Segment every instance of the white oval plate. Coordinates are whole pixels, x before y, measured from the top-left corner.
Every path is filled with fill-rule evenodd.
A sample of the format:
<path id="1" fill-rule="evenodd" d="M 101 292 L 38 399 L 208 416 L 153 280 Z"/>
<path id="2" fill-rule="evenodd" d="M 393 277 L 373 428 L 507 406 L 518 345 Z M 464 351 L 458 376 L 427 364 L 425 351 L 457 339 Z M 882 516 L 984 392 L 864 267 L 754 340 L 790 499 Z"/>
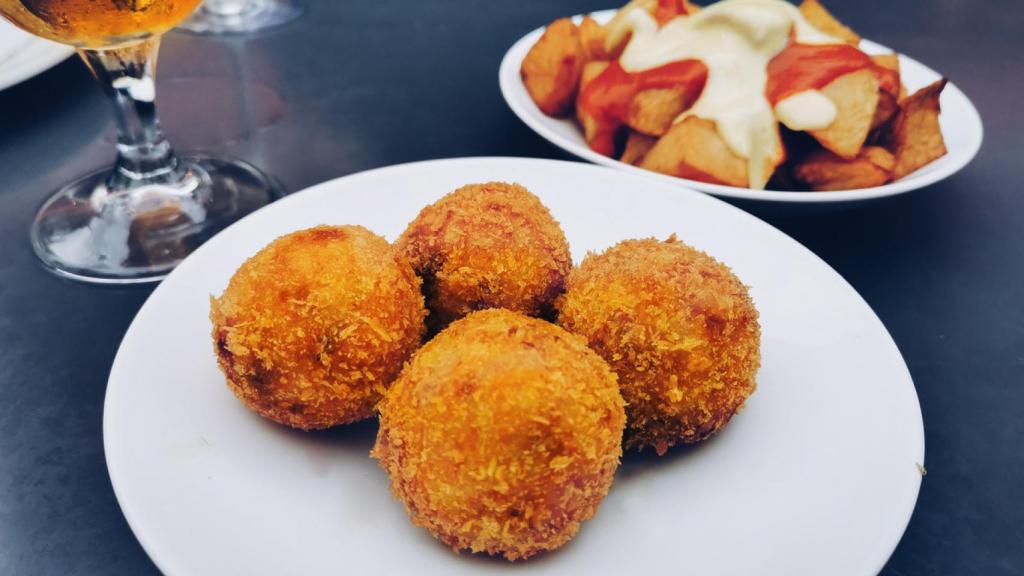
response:
<path id="1" fill-rule="evenodd" d="M 105 451 L 112 484 L 128 522 L 155 563 L 170 575 L 388 574 L 453 575 L 514 570 L 519 574 L 664 574 L 680 570 L 705 575 L 865 576 L 878 573 L 901 537 L 916 502 L 924 453 L 922 419 L 914 385 L 896 346 L 873 311 L 835 271 L 804 247 L 765 223 L 716 199 L 603 167 L 547 160 L 482 158 L 432 161 L 379 169 L 327 182 L 286 198 L 242 220 L 205 244 L 157 288 L 127 331 L 110 373 L 104 415 Z M 393 240 L 422 207 L 462 184 L 493 180 L 518 181 L 539 195 L 565 229 L 575 260 L 627 238 L 678 235 L 729 264 L 751 289 L 763 323 L 763 360 L 757 392 L 725 431 L 700 447 L 674 449 L 665 458 L 627 456 L 599 513 L 566 548 L 515 565 L 470 554 L 456 555 L 413 525 L 389 492 L 387 475 L 368 456 L 376 426 L 370 423 L 323 433 L 294 432 L 250 414 L 232 395 L 215 363 L 208 316 L 210 294 L 219 295 L 240 263 L 279 235 L 318 224 L 359 223 Z"/>
<path id="2" fill-rule="evenodd" d="M 0 90 L 3 90 L 35 76 L 49 69 L 74 54 L 74 50 L 69 47 L 31 35 L 0 18 Z"/>
<path id="3" fill-rule="evenodd" d="M 663 182 L 695 189 L 718 196 L 767 201 L 813 203 L 865 200 L 904 193 L 930 185 L 957 172 L 972 160 L 980 148 L 984 136 L 980 115 L 967 97 L 953 82 L 947 85 L 941 97 L 942 112 L 940 122 L 948 150 L 945 156 L 898 181 L 877 187 L 853 190 L 824 192 L 759 190 L 707 183 L 655 173 L 600 154 L 589 148 L 575 119 L 552 118 L 540 111 L 530 97 L 520 77 L 520 67 L 524 57 L 543 32 L 543 28 L 538 28 L 517 41 L 505 54 L 499 70 L 499 82 L 503 96 L 514 113 L 533 130 L 548 141 L 574 155 L 592 162 L 643 175 Z M 900 58 L 902 80 L 911 92 L 942 78 L 938 73 L 901 53 Z M 870 54 L 894 52 L 880 45 L 866 40 L 861 43 L 861 49 Z M 614 9 L 591 14 L 598 22 L 607 22 L 615 13 Z"/>

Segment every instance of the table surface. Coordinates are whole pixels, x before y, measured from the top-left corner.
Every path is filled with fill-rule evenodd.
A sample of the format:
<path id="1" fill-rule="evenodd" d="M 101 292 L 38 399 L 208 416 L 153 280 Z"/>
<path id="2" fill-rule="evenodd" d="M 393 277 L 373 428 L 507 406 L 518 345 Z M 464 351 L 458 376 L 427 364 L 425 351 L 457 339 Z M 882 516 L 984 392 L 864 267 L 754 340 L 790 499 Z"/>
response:
<path id="1" fill-rule="evenodd" d="M 948 75 L 974 100 L 986 124 L 986 141 L 977 159 L 961 173 L 927 189 L 888 200 L 822 210 L 741 205 L 796 238 L 831 264 L 865 297 L 892 333 L 914 376 L 924 415 L 928 472 L 907 531 L 883 575 L 953 574 L 994 576 L 1024 573 L 1024 449 L 1024 305 L 1024 273 L 1019 252 L 1024 244 L 1023 139 L 1024 40 L 1019 27 L 1021 10 L 1015 1 L 936 0 L 929 2 L 831 0 L 826 4 L 862 34 L 922 61 Z M 483 2 L 464 0 L 345 2 L 302 0 L 308 11 L 299 22 L 253 38 L 209 39 L 174 32 L 165 39 L 158 82 L 164 126 L 179 149 L 201 149 L 243 157 L 273 173 L 292 191 L 332 178 L 380 166 L 439 157 L 499 155 L 569 158 L 522 125 L 502 102 L 497 83 L 497 68 L 504 51 L 522 34 L 559 16 L 607 7 L 578 0 Z M 107 376 L 120 339 L 151 288 L 93 288 L 52 277 L 35 262 L 26 234 L 37 205 L 58 186 L 113 160 L 112 122 L 105 99 L 81 63 L 73 59 L 40 76 L 0 94 L 0 574 L 148 574 L 156 571 L 124 521 L 111 488 L 102 451 L 102 407 Z"/>

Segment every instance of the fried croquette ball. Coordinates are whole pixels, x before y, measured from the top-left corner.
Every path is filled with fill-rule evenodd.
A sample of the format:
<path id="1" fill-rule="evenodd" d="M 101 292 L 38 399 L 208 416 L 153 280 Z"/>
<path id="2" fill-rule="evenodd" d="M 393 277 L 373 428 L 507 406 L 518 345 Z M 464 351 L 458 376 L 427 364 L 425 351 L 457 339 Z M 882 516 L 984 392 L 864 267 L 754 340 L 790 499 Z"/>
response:
<path id="1" fill-rule="evenodd" d="M 586 339 L 591 347 L 610 364 L 618 379 L 627 407 L 626 449 L 653 446 L 659 455 L 677 443 L 696 443 L 721 430 L 755 390 L 755 376 L 760 364 L 760 331 L 757 312 L 746 288 L 727 266 L 671 237 L 663 243 L 653 239 L 624 241 L 601 254 L 589 254 L 567 280 L 567 291 L 559 301 L 559 324 Z"/>
<path id="2" fill-rule="evenodd" d="M 380 404 L 380 427 L 373 455 L 390 476 L 393 493 L 403 502 L 415 525 L 422 526 L 453 549 L 504 555 L 510 561 L 562 546 L 578 532 L 581 522 L 590 519 L 608 491 L 621 455 L 621 441 L 625 418 L 622 398 L 609 366 L 588 348 L 583 340 L 550 323 L 505 310 L 495 309 L 477 312 L 455 322 L 417 352 Z"/>
<path id="3" fill-rule="evenodd" d="M 464 186 L 423 209 L 409 225 L 397 243 L 400 249 L 423 279 L 429 313 L 428 326 L 435 331 L 474 310 L 490 308 L 504 308 L 534 316 L 552 312 L 554 299 L 562 292 L 565 277 L 571 267 L 571 257 L 563 231 L 540 200 L 521 185 L 496 182 Z"/>
<path id="4" fill-rule="evenodd" d="M 370 417 L 388 385 L 398 376 L 403 364 L 421 343 L 426 313 L 418 277 L 387 241 L 360 226 L 322 226 L 281 236 L 239 267 L 220 299 L 210 298 L 216 357 L 231 389 L 246 406 L 265 417 L 288 426 L 305 429 L 325 428 Z"/>

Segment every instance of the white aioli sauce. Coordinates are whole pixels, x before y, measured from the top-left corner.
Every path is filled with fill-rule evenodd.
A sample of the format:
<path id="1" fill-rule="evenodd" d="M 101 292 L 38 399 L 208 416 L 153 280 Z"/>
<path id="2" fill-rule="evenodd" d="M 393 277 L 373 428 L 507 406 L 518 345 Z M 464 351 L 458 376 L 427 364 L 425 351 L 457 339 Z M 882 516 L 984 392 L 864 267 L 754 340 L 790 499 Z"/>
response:
<path id="1" fill-rule="evenodd" d="M 801 44 L 842 44 L 841 40 L 828 35 L 813 27 L 793 5 L 783 0 L 722 0 L 689 16 L 677 16 L 659 28 L 654 18 L 641 7 L 633 7 L 609 32 L 608 42 L 612 46 L 631 33 L 631 38 L 620 58 L 620 64 L 627 72 L 640 72 L 681 60 L 694 59 L 702 61 L 708 69 L 707 81 L 701 96 L 692 107 L 677 118 L 676 122 L 694 116 L 714 121 L 721 136 L 731 150 L 748 161 L 749 187 L 762 190 L 770 176 L 766 165 L 777 152 L 777 114 L 786 126 L 796 130 L 821 129 L 832 123 L 837 112 L 833 103 L 817 90 L 804 91 L 780 101 L 774 112 L 766 97 L 767 63 L 788 45 L 791 30 Z"/>
<path id="2" fill-rule="evenodd" d="M 779 101 L 775 106 L 774 110 L 776 119 L 790 129 L 796 131 L 819 130 L 824 129 L 831 125 L 837 115 L 837 111 L 832 101 L 819 90 L 806 90 L 787 97 Z"/>

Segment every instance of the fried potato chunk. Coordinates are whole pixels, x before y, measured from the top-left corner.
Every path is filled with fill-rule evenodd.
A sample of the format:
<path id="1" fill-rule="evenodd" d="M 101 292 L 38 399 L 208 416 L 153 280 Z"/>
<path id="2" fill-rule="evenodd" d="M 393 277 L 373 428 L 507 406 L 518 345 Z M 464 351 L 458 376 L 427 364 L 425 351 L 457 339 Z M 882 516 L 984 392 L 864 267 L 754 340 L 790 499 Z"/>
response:
<path id="1" fill-rule="evenodd" d="M 408 364 L 381 404 L 380 428 L 372 455 L 389 474 L 393 493 L 405 506 L 413 522 L 454 549 L 503 555 L 508 560 L 522 559 L 562 546 L 578 532 L 582 522 L 592 518 L 609 489 L 620 458 L 625 417 L 622 397 L 610 367 L 580 338 L 552 324 L 504 310 L 478 311 L 456 322 L 421 349 Z"/>
<path id="2" fill-rule="evenodd" d="M 623 152 L 619 159 L 623 162 L 634 165 L 638 165 L 647 153 L 656 143 L 657 138 L 640 133 L 641 132 L 630 131 L 625 144 Z"/>
<path id="3" fill-rule="evenodd" d="M 717 132 L 716 124 L 712 121 L 691 116 L 676 124 L 649 150 L 640 163 L 642 168 L 670 175 L 707 182 L 746 187 L 748 178 L 747 161 L 735 154 Z"/>
<path id="4" fill-rule="evenodd" d="M 743 187 L 749 186 L 748 161 L 734 153 L 719 134 L 715 122 L 690 115 L 682 121 L 675 123 L 667 133 L 657 141 L 640 162 L 640 167 L 665 174 L 712 183 Z M 786 156 L 782 143 L 777 140 L 775 157 L 766 160 L 765 175 L 770 176 Z"/>
<path id="5" fill-rule="evenodd" d="M 893 179 L 899 179 L 943 156 L 947 151 L 939 122 L 941 92 L 948 81 L 944 78 L 919 90 L 902 101 L 900 110 L 891 122 L 882 138 L 882 144 L 895 155 L 895 166 L 893 170 Z"/>
<path id="6" fill-rule="evenodd" d="M 680 87 L 648 89 L 637 93 L 630 105 L 624 122 L 631 128 L 639 132 L 652 136 L 661 136 L 668 132 L 676 118 L 691 106 L 700 93 L 693 94 L 685 86 Z"/>
<path id="7" fill-rule="evenodd" d="M 619 9 L 604 27 L 607 32 L 604 48 L 609 58 L 616 58 L 621 55 L 632 35 L 629 28 L 625 26 L 627 17 L 632 10 L 637 9 L 643 10 L 656 18 L 658 17 L 658 0 L 632 0 Z M 681 13 L 693 15 L 701 8 L 687 0 L 682 0 L 679 5 L 670 10 L 670 12 L 678 12 L 678 8 L 682 8 Z"/>
<path id="8" fill-rule="evenodd" d="M 605 26 L 607 32 L 605 44 L 605 52 L 613 59 L 618 59 L 631 37 L 631 30 L 625 26 L 628 15 L 633 9 L 641 9 L 653 14 L 658 4 L 658 0 L 630 0 L 626 5 L 622 6 Z"/>
<path id="9" fill-rule="evenodd" d="M 276 422 L 301 429 L 325 428 L 370 417 L 384 392 L 422 341 L 425 312 L 419 278 L 386 240 L 359 226 L 322 226 L 285 235 L 261 250 L 238 269 L 220 298 L 211 298 L 212 333 L 217 360 L 231 390 L 248 408 Z"/>
<path id="10" fill-rule="evenodd" d="M 880 89 L 878 103 L 870 125 L 869 134 L 877 130 L 891 120 L 899 110 L 898 96 Z"/>
<path id="11" fill-rule="evenodd" d="M 397 242 L 399 250 L 423 279 L 423 287 L 429 309 L 428 328 L 435 331 L 472 311 L 487 308 L 505 308 L 533 316 L 544 315 L 552 312 L 554 299 L 563 291 L 565 277 L 571 266 L 569 248 L 562 229 L 539 199 L 522 186 L 497 182 L 464 186 L 423 209 L 409 225 Z"/>
<path id="12" fill-rule="evenodd" d="M 520 73 L 527 91 L 540 110 L 551 116 L 560 116 L 569 112 L 573 104 L 583 65 L 586 60 L 584 49 L 577 26 L 569 18 L 562 18 L 551 23 L 540 38 L 530 49 L 523 61 Z"/>
<path id="13" fill-rule="evenodd" d="M 894 156 L 884 148 L 866 145 L 854 159 L 844 159 L 826 150 L 820 150 L 807 155 L 793 170 L 794 178 L 816 191 L 852 190 L 883 185 L 891 180 L 895 161 Z"/>
<path id="14" fill-rule="evenodd" d="M 603 60 L 595 60 L 586 63 L 583 68 L 580 79 L 580 91 L 588 84 L 599 76 L 607 68 L 611 61 Z"/>
<path id="15" fill-rule="evenodd" d="M 835 18 L 818 0 L 804 0 L 799 7 L 800 12 L 811 25 L 823 32 L 839 39 L 847 43 L 855 46 L 859 45 L 861 38 L 858 34 Z"/>
<path id="16" fill-rule="evenodd" d="M 833 102 L 837 110 L 836 118 L 828 128 L 808 132 L 825 148 L 843 158 L 854 158 L 866 141 L 874 119 L 879 100 L 879 80 L 871 69 L 863 69 L 840 76 L 822 88 L 821 92 Z"/>
<path id="17" fill-rule="evenodd" d="M 587 62 L 595 60 L 609 60 L 610 56 L 606 50 L 605 45 L 607 34 L 605 28 L 594 20 L 591 16 L 587 15 L 582 20 L 579 26 L 579 33 L 585 59 Z"/>
<path id="18" fill-rule="evenodd" d="M 617 375 L 626 404 L 627 424 L 624 442 L 626 449 L 652 447 L 660 454 L 677 443 L 697 443 L 722 429 L 756 389 L 755 376 L 760 364 L 760 329 L 756 310 L 746 288 L 726 266 L 672 237 L 663 242 L 652 239 L 624 241 L 600 254 L 588 254 L 580 266 L 570 274 L 565 295 L 559 299 L 559 325 L 584 337 L 595 352 L 607 361 Z"/>
<path id="19" fill-rule="evenodd" d="M 870 58 L 875 64 L 884 68 L 898 72 L 900 71 L 899 56 L 895 53 L 888 54 L 881 54 L 871 55 Z"/>
<path id="20" fill-rule="evenodd" d="M 900 73 L 900 68 L 899 59 L 897 54 L 884 54 L 880 55 L 872 55 L 871 60 L 879 67 L 895 72 L 897 81 L 896 90 L 894 94 L 884 89 L 879 89 L 879 101 L 872 121 L 870 130 L 874 131 L 886 123 L 895 115 L 899 108 L 900 91 L 904 89 L 899 81 Z"/>
<path id="21" fill-rule="evenodd" d="M 595 138 L 599 129 L 599 125 L 597 120 L 590 116 L 582 106 L 576 105 L 576 112 L 577 118 L 583 130 L 585 139 L 589 145 Z M 600 75 L 608 66 L 611 63 L 607 61 L 590 61 L 585 64 L 580 79 L 579 93 L 582 93 L 584 87 Z"/>

